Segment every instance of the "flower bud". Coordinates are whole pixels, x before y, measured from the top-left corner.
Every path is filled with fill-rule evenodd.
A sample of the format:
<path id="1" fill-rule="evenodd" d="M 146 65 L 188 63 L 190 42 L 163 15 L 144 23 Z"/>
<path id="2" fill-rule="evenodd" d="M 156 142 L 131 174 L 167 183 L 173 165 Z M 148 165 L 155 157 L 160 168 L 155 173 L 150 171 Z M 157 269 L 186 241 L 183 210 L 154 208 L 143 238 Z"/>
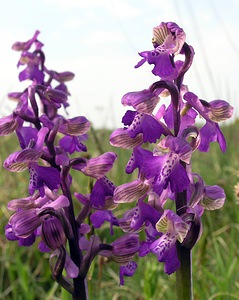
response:
<path id="1" fill-rule="evenodd" d="M 41 237 L 44 242 L 50 249 L 54 250 L 64 245 L 65 245 L 66 241 L 66 236 L 65 236 L 63 228 L 60 221 L 56 218 L 55 217 L 51 217 L 47 219 L 42 223 L 41 233 Z"/>

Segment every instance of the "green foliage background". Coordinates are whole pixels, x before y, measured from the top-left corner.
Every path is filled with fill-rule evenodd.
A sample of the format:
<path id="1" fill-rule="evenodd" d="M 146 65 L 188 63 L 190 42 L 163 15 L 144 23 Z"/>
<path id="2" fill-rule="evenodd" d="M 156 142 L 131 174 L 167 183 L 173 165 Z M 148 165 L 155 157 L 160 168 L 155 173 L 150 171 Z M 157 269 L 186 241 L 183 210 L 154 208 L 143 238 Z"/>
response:
<path id="1" fill-rule="evenodd" d="M 213 299 L 221 300 L 232 299 L 239 299 L 239 238 L 239 213 L 238 200 L 234 193 L 234 185 L 238 182 L 239 158 L 239 121 L 233 124 L 223 127 L 223 131 L 227 140 L 228 148 L 226 153 L 221 153 L 219 146 L 215 143 L 211 145 L 210 152 L 206 153 L 197 152 L 193 154 L 193 171 L 200 174 L 208 185 L 218 184 L 224 188 L 227 196 L 226 203 L 221 210 L 211 212 L 206 211 L 203 217 L 203 232 L 200 240 L 193 250 L 193 270 L 194 300 Z M 9 200 L 26 196 L 28 185 L 28 172 L 13 174 L 1 168 L 0 173 L 0 278 L 0 299 L 19 300 L 53 300 L 60 299 L 67 300 L 72 298 L 52 280 L 48 264 L 49 254 L 44 254 L 38 251 L 37 244 L 29 248 L 18 247 L 17 243 L 7 241 L 4 235 L 4 227 L 11 214 L 5 207 Z M 99 257 L 93 263 L 88 275 L 89 299 L 109 300 L 113 299 L 154 300 L 158 299 L 171 300 L 176 298 L 175 275 L 168 276 L 163 273 L 163 265 L 158 263 L 157 259 L 153 254 L 143 259 L 138 260 L 138 268 L 133 278 L 126 278 L 124 286 L 120 287 L 118 273 L 119 267 L 112 263 L 108 263 Z M 109 174 L 110 179 L 117 185 L 124 183 L 135 178 L 136 174 L 128 175 L 123 172 L 131 151 L 116 149 L 110 146 L 108 141 L 110 132 L 105 130 L 91 132 L 87 145 L 91 156 L 99 155 L 100 151 L 115 151 L 118 155 L 118 159 L 113 169 Z M 0 165 L 2 165 L 5 158 L 12 152 L 18 150 L 18 145 L 14 135 L 0 138 Z M 74 179 L 72 191 L 87 193 L 88 179 L 78 173 L 72 173 Z M 106 223 L 102 230 L 98 231 L 102 239 L 106 241 L 112 240 Z M 121 214 L 125 208 L 123 204 L 118 210 L 117 214 Z"/>

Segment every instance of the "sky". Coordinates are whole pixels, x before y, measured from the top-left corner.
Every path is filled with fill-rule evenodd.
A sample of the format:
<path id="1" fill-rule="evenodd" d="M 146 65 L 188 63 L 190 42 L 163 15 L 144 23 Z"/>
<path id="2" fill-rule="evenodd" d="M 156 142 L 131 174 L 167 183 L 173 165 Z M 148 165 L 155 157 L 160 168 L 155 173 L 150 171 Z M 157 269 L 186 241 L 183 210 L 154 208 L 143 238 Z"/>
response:
<path id="1" fill-rule="evenodd" d="M 192 66 L 185 76 L 185 82 L 190 90 L 206 101 L 217 99 L 226 100 L 235 107 L 234 118 L 238 116 L 239 85 L 238 80 L 239 56 L 239 20 L 238 16 L 239 6 L 238 0 L 112 0 L 40 0 L 36 1 L 24 0 L 0 1 L 0 116 L 8 115 L 15 104 L 10 102 L 7 98 L 7 92 L 23 90 L 25 84 L 18 82 L 18 71 L 16 66 L 19 58 L 19 53 L 11 50 L 12 44 L 16 41 L 25 41 L 32 37 L 36 29 L 40 31 L 39 40 L 44 43 L 44 50 L 46 57 L 46 66 L 59 72 L 68 71 L 75 73 L 75 78 L 68 86 L 71 93 L 69 113 L 70 117 L 84 115 L 90 120 L 95 128 L 114 128 L 122 126 L 121 121 L 123 115 L 127 108 L 122 106 L 121 99 L 125 93 L 145 89 L 158 79 L 151 72 L 153 66 L 145 64 L 136 70 L 134 67 L 140 59 L 138 52 L 152 49 L 152 28 L 163 22 L 173 21 L 183 28 L 187 36 L 187 43 L 194 47 L 195 53 L 194 61 Z"/>

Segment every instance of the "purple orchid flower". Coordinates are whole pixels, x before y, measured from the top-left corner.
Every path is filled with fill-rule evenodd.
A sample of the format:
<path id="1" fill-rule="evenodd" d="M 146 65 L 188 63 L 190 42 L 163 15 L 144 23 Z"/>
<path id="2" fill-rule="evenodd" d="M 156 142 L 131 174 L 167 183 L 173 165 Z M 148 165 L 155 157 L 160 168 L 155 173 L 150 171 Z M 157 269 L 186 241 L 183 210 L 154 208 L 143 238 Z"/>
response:
<path id="1" fill-rule="evenodd" d="M 128 126 L 127 131 L 128 135 L 132 138 L 135 138 L 137 135 L 142 133 L 144 143 L 148 142 L 152 143 L 157 141 L 156 140 L 160 138 L 162 134 L 165 134 L 165 128 L 155 117 L 150 114 L 133 112 L 128 110 L 122 120 L 124 124 L 124 125 Z"/>
<path id="2" fill-rule="evenodd" d="M 43 82 L 44 78 L 44 73 L 42 69 L 42 66 L 44 62 L 44 60 L 39 54 L 38 56 L 38 52 L 34 53 L 31 53 L 27 51 L 23 51 L 21 55 L 20 62 L 19 60 L 18 66 L 23 65 L 27 65 L 25 69 L 19 73 L 19 80 L 22 81 L 29 79 L 40 84 Z"/>
<path id="3" fill-rule="evenodd" d="M 44 196 L 45 190 L 45 186 L 49 188 L 49 189 L 53 191 L 58 189 L 60 186 L 61 181 L 60 174 L 58 170 L 52 167 L 48 167 L 40 166 L 35 163 L 30 163 L 29 166 L 30 179 L 29 184 L 29 192 L 31 196 L 36 190 L 39 190 L 41 196 Z"/>
<path id="4" fill-rule="evenodd" d="M 172 61 L 172 56 L 180 53 L 181 50 L 185 41 L 186 36 L 183 30 L 176 24 L 172 22 L 168 22 L 166 23 L 162 22 L 159 26 L 154 27 L 153 32 L 153 37 L 152 41 L 155 49 L 151 51 L 140 52 L 139 55 L 144 58 L 135 66 L 137 68 L 147 61 L 150 64 L 154 64 L 154 67 L 152 71 L 154 75 L 156 75 L 163 79 L 174 80 L 178 75 L 178 71 L 175 65 Z"/>
<path id="5" fill-rule="evenodd" d="M 4 167 L 10 171 L 15 172 L 19 172 L 23 171 L 28 168 L 30 164 L 38 161 L 38 159 L 42 156 L 44 140 L 48 132 L 48 128 L 43 127 L 39 132 L 34 128 L 29 128 L 25 130 L 26 128 L 22 127 L 18 132 L 18 138 L 19 136 L 20 143 L 23 148 L 23 150 L 12 153 L 4 162 Z"/>
<path id="6" fill-rule="evenodd" d="M 28 51 L 31 47 L 33 43 L 34 43 L 37 49 L 41 49 L 43 45 L 42 43 L 37 40 L 37 38 L 40 33 L 40 31 L 38 30 L 36 30 L 32 38 L 25 42 L 16 42 L 12 45 L 12 49 L 16 51 Z"/>
<path id="7" fill-rule="evenodd" d="M 69 206 L 69 200 L 64 196 L 60 196 L 53 200 L 46 196 L 40 197 L 33 196 L 23 199 L 17 199 L 13 200 L 9 203 L 8 208 L 17 211 L 11 217 L 7 226 L 5 230 L 7 238 L 11 240 L 19 240 L 19 244 L 26 245 L 30 245 L 34 242 L 37 235 L 37 230 L 47 218 L 39 216 L 44 210 L 49 209 L 56 211 L 60 211 L 64 207 Z"/>
<path id="8" fill-rule="evenodd" d="M 70 154 L 74 153 L 75 151 L 78 152 L 86 152 L 87 150 L 86 146 L 81 142 L 84 141 L 89 137 L 85 134 L 84 135 L 76 136 L 67 136 L 67 135 L 60 139 L 59 144 L 64 150 Z"/>
<path id="9" fill-rule="evenodd" d="M 184 98 L 190 106 L 194 108 L 206 121 L 206 124 L 202 127 L 200 131 L 201 139 L 201 143 L 199 147 L 199 151 L 207 152 L 209 149 L 210 142 L 218 141 L 219 144 L 222 151 L 225 152 L 226 150 L 226 142 L 224 136 L 219 127 L 218 122 L 220 122 L 231 118 L 233 111 L 233 107 L 227 102 L 223 100 L 214 100 L 208 103 L 208 102 L 199 99 L 196 95 L 191 92 L 187 92 L 184 96 Z"/>
<path id="10" fill-rule="evenodd" d="M 137 268 L 137 263 L 133 261 L 129 262 L 128 262 L 126 266 L 121 266 L 120 269 L 120 285 L 124 285 L 124 276 L 128 276 L 129 277 L 133 276 Z"/>
<path id="11" fill-rule="evenodd" d="M 151 252 L 157 255 L 159 261 L 165 263 L 165 273 L 169 274 L 169 275 L 176 271 L 179 266 L 179 261 L 176 254 L 176 246 L 175 244 L 177 240 L 182 243 L 186 236 L 189 228 L 188 224 L 183 221 L 178 215 L 173 212 L 169 210 L 165 210 L 164 213 L 159 220 L 156 225 L 157 231 L 163 233 L 161 237 L 151 244 L 150 247 Z"/>
<path id="12" fill-rule="evenodd" d="M 153 50 L 139 53 L 142 58 L 136 68 L 147 62 L 154 65 L 152 73 L 161 78 L 148 88 L 124 94 L 121 101 L 124 106 L 131 106 L 133 110 L 128 109 L 122 119 L 123 128 L 117 129 L 110 136 L 110 145 L 133 150 L 125 169 L 126 174 L 131 174 L 136 170 L 138 175 L 131 181 L 116 186 L 106 175 L 112 168 L 117 157 L 114 152 L 107 152 L 92 158 L 87 154 L 82 155 L 87 149 L 83 143 L 91 124 L 85 116 L 78 116 L 66 119 L 59 112 L 60 107 L 66 110 L 69 105 L 68 99 L 69 93 L 66 83 L 74 78 L 73 72 L 57 72 L 46 67 L 43 45 L 38 39 L 38 30 L 29 41 L 14 43 L 13 49 L 22 53 L 17 67 L 23 68 L 19 75 L 20 82 L 29 79 L 32 84 L 21 93 L 10 93 L 9 97 L 17 102 L 17 106 L 9 116 L 0 119 L 0 135 L 7 135 L 15 131 L 22 149 L 9 155 L 4 162 L 4 167 L 13 172 L 20 172 L 28 169 L 30 174 L 28 191 L 30 196 L 10 201 L 7 208 L 14 211 L 5 229 L 7 239 L 18 241 L 19 246 L 30 246 L 39 238 L 39 251 L 50 252 L 50 266 L 53 278 L 64 288 L 69 291 L 74 299 L 87 299 L 85 280 L 93 259 L 99 254 L 119 265 L 120 284 L 124 285 L 124 276 L 133 276 L 138 266 L 133 260 L 136 254 L 141 257 L 154 253 L 160 262 L 164 262 L 164 271 L 169 275 L 178 270 L 182 273 L 185 267 L 181 254 L 182 248 L 188 255 L 202 234 L 202 223 L 201 218 L 205 210 L 214 210 L 222 207 L 226 197 L 223 189 L 216 185 L 208 186 L 198 174 L 192 173 L 191 158 L 195 150 L 208 151 L 210 142 L 217 140 L 222 150 L 226 150 L 226 143 L 218 123 L 232 117 L 233 109 L 226 101 L 216 100 L 209 102 L 200 99 L 183 84 L 184 75 L 193 63 L 194 49 L 185 42 L 186 36 L 182 28 L 172 22 L 163 22 L 153 29 Z M 76 215 L 71 189 L 74 180 L 71 169 L 79 171 L 84 175 L 90 177 L 89 191 L 85 194 L 75 193 L 78 214 Z M 109 227 L 110 234 L 114 236 L 116 227 L 123 230 L 123 235 L 110 243 L 102 243 L 96 232 L 105 225 Z M 123 203 L 131 203 L 131 207 L 120 216 L 113 211 Z M 206 123 L 200 130 L 194 125 L 198 114 L 204 118 Z M 169 210 L 167 204 L 170 200 L 175 206 L 175 210 Z M 183 61 L 175 59 L 178 54 L 184 57 Z M 158 107 L 159 101 L 166 101 Z"/>
<path id="13" fill-rule="evenodd" d="M 126 265 L 130 262 L 137 252 L 139 248 L 139 241 L 138 234 L 134 233 L 127 233 L 114 241 L 110 244 L 113 248 L 110 250 L 105 250 L 100 252 L 100 255 L 107 257 L 111 260 L 122 265 Z"/>
<path id="14" fill-rule="evenodd" d="M 91 221 L 94 228 L 100 228 L 103 224 L 106 221 L 110 223 L 110 234 L 112 235 L 114 234 L 113 227 L 114 226 L 119 226 L 119 223 L 116 217 L 114 216 L 112 211 L 108 210 L 97 210 L 99 211 L 95 211 L 90 217 L 90 221 Z"/>

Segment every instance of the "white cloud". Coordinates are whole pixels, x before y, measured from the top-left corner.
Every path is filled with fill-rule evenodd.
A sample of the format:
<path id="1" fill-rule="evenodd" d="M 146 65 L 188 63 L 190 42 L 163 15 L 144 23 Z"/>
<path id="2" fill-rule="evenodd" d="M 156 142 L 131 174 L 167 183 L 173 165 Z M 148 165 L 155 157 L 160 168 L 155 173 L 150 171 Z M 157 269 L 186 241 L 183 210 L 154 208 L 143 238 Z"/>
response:
<path id="1" fill-rule="evenodd" d="M 106 44 L 110 45 L 110 43 L 112 43 L 121 41 L 125 40 L 124 36 L 121 33 L 117 32 L 111 31 L 95 30 L 97 31 L 93 31 L 92 34 L 86 37 L 83 42 L 84 45 L 89 46 L 100 44 Z"/>
<path id="2" fill-rule="evenodd" d="M 76 17 L 71 17 L 67 19 L 66 19 L 64 23 L 64 27 L 67 29 L 71 29 L 84 28 L 85 24 L 85 20 L 80 19 L 82 18 Z"/>
<path id="3" fill-rule="evenodd" d="M 89 1 L 81 0 L 44 0 L 45 3 L 55 5 L 63 10 L 67 10 L 76 9 L 78 8 L 87 10 L 90 9 L 97 9 L 101 8 L 106 10 L 108 11 L 110 15 L 116 15 L 118 19 L 119 18 L 123 18 L 134 17 L 139 15 L 143 13 L 142 12 L 139 8 L 134 5 L 130 5 L 128 1 L 124 0 L 119 1 L 111 0 L 87 0 Z"/>
<path id="4" fill-rule="evenodd" d="M 114 1 L 112 0 L 111 2 L 113 14 L 115 14 L 117 17 L 118 18 L 135 17 L 140 15 L 144 12 L 137 7 L 133 5 L 130 5 L 129 2 L 123 1 Z"/>
<path id="5" fill-rule="evenodd" d="M 88 1 L 82 0 L 44 0 L 45 3 L 56 5 L 62 9 L 86 8 L 99 7 L 105 7 L 105 5 L 109 5 L 110 0 L 92 0 Z"/>

